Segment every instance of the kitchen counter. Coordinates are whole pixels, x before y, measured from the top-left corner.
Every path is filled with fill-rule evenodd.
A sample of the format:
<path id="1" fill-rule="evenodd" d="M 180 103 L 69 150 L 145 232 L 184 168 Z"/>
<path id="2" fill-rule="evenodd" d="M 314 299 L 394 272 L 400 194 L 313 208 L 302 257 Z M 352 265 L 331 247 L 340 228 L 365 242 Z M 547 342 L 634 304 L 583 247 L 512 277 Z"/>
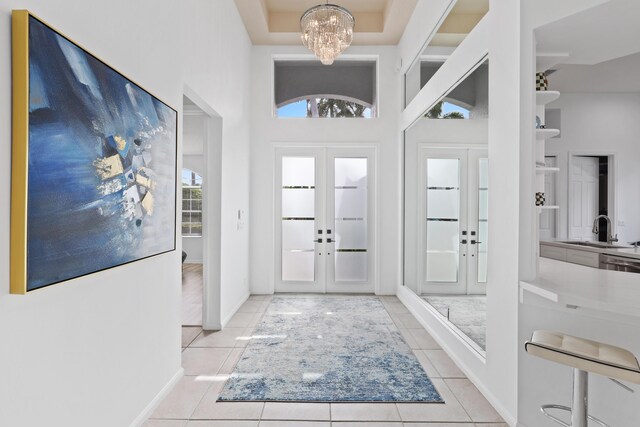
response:
<path id="1" fill-rule="evenodd" d="M 637 259 L 640 259 L 640 248 L 635 248 L 631 246 L 620 248 L 611 248 L 584 246 L 567 243 L 566 241 L 545 240 L 541 240 L 539 244 L 550 246 L 591 252 L 596 253 L 601 253 L 610 255 L 614 255 Z M 619 243 L 613 243 L 617 245 Z M 618 246 L 624 246 L 623 244 Z"/>
<path id="2" fill-rule="evenodd" d="M 564 307 L 579 308 L 630 316 L 640 317 L 640 276 L 636 274 L 616 271 L 602 270 L 552 259 L 539 258 L 539 275 L 534 281 L 520 281 L 521 303 L 523 299 L 523 292 L 530 292 Z"/>

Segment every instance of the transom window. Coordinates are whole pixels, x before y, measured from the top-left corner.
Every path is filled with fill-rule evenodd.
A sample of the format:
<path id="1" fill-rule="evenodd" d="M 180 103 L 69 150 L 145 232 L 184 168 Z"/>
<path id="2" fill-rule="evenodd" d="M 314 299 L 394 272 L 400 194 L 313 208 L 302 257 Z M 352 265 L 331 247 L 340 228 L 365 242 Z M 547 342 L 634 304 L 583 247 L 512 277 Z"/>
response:
<path id="1" fill-rule="evenodd" d="M 341 60 L 329 66 L 323 65 L 318 61 L 274 61 L 274 98 L 275 110 L 277 117 L 317 118 L 371 118 L 376 116 L 376 61 L 359 61 Z"/>
<path id="2" fill-rule="evenodd" d="M 182 236 L 202 236 L 202 177 L 192 170 L 184 169 L 182 171 Z"/>
<path id="3" fill-rule="evenodd" d="M 325 97 L 315 97 L 294 101 L 283 105 L 277 109 L 277 117 L 336 118 L 342 117 L 347 118 L 371 118 L 372 110 L 370 106 L 354 101 Z"/>

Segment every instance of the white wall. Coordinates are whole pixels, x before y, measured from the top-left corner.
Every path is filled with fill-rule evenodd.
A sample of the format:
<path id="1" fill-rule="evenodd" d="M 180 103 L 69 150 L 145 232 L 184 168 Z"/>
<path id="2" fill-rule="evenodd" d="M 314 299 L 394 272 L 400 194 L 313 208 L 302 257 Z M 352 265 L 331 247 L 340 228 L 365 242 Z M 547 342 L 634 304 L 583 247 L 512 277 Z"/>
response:
<path id="1" fill-rule="evenodd" d="M 508 423 L 515 425 L 517 417 L 517 377 L 518 345 L 517 324 L 519 264 L 518 259 L 519 237 L 519 218 L 514 213 L 520 209 L 520 189 L 519 181 L 520 147 L 515 141 L 520 141 L 520 94 L 521 90 L 520 69 L 520 13 L 519 2 L 506 2 L 495 0 L 490 3 L 490 11 L 427 83 L 404 111 L 400 123 L 401 129 L 407 127 L 461 80 L 461 79 L 489 53 L 489 109 L 488 132 L 490 186 L 489 207 L 490 224 L 500 224 L 489 228 L 489 256 L 487 292 L 488 318 L 486 359 L 482 358 L 447 327 L 442 325 L 423 301 L 405 287 L 398 288 L 398 296 L 423 323 L 436 339 L 500 413 Z M 479 131 L 487 122 L 469 120 L 466 131 Z M 444 122 L 441 126 L 455 126 Z M 416 40 L 416 45 L 421 45 L 422 41 Z"/>
<path id="2" fill-rule="evenodd" d="M 37 291 L 25 296 L 9 295 L 9 233 L 11 126 L 11 71 L 10 10 L 27 8 L 177 109 L 182 105 L 182 73 L 180 61 L 179 3 L 165 0 L 90 2 L 75 0 L 62 0 L 54 2 L 8 0 L 0 3 L 0 12 L 3 30 L 0 34 L 1 69 L 0 92 L 0 184 L 0 339 L 0 426 L 128 426 L 180 370 L 180 242 L 176 251 L 66 282 Z"/>
<path id="3" fill-rule="evenodd" d="M 640 146 L 639 142 L 640 128 L 640 93 L 562 93 L 560 98 L 547 108 L 561 108 L 562 132 L 559 138 L 546 140 L 546 155 L 558 155 L 558 164 L 561 169 L 558 176 L 559 218 L 559 237 L 567 239 L 568 203 L 568 162 L 570 154 L 614 154 L 616 166 L 615 178 L 617 187 L 615 197 L 616 202 L 613 234 L 617 233 L 621 243 L 640 240 L 640 199 L 637 194 L 640 183 Z M 625 222 L 623 227 L 619 221 Z"/>
<path id="4" fill-rule="evenodd" d="M 251 43 L 233 0 L 191 0 L 181 2 L 183 18 L 182 25 L 184 40 L 182 47 L 184 58 L 184 82 L 222 118 L 222 192 L 220 204 L 221 214 L 220 304 L 221 308 L 219 324 L 224 325 L 249 294 L 249 232 L 246 219 L 244 228 L 238 229 L 237 210 L 249 211 L 249 176 L 251 95 L 250 91 Z M 207 177 L 216 172 L 208 170 Z M 209 322 L 209 326 L 216 327 L 215 322 Z"/>
<path id="5" fill-rule="evenodd" d="M 400 72 L 404 75 L 409 69 L 414 61 L 427 45 L 429 40 L 435 35 L 437 29 L 446 17 L 455 4 L 457 0 L 419 0 L 398 44 L 396 64 Z"/>
<path id="6" fill-rule="evenodd" d="M 274 291 L 275 276 L 274 233 L 274 143 L 343 143 L 349 145 L 364 143 L 379 143 L 378 160 L 378 197 L 379 203 L 377 217 L 380 225 L 377 240 L 378 257 L 380 261 L 378 274 L 379 292 L 383 294 L 394 294 L 400 275 L 400 244 L 401 216 L 400 167 L 401 145 L 397 126 L 398 110 L 401 92 L 398 78 L 394 70 L 397 48 L 383 46 L 367 47 L 355 46 L 348 49 L 345 55 L 378 56 L 378 118 L 368 119 L 279 119 L 272 116 L 273 106 L 273 94 L 272 55 L 302 55 L 311 58 L 310 52 L 301 46 L 254 46 L 252 60 L 252 94 L 251 219 L 251 292 L 259 294 L 268 294 Z"/>

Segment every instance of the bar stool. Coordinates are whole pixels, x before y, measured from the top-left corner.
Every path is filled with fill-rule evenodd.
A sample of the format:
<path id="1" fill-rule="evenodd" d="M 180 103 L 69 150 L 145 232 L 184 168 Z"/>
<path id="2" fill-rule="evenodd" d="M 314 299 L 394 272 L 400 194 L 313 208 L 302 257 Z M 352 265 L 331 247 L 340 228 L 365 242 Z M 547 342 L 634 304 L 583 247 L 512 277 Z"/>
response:
<path id="1" fill-rule="evenodd" d="M 616 382 L 622 380 L 640 384 L 640 366 L 634 355 L 627 350 L 598 342 L 572 336 L 557 332 L 539 330 L 533 332 L 531 339 L 525 343 L 525 350 L 532 355 L 558 363 L 569 366 L 573 368 L 573 387 L 572 408 L 561 405 L 549 404 L 541 406 L 543 414 L 559 424 L 568 427 L 587 427 L 589 419 L 605 427 L 610 427 L 600 420 L 588 414 L 588 373 L 592 372 L 608 377 Z M 571 412 L 571 425 L 547 412 L 548 409 L 555 409 Z"/>

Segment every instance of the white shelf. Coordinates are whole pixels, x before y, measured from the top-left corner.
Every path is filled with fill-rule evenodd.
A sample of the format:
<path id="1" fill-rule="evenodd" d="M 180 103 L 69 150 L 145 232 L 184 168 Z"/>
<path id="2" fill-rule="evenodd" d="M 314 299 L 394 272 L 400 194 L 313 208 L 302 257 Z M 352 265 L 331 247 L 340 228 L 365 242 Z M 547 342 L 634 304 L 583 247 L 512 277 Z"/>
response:
<path id="1" fill-rule="evenodd" d="M 547 91 L 536 91 L 536 104 L 539 105 L 545 105 L 554 101 L 559 98 L 561 92 L 557 91 L 545 90 Z"/>
<path id="2" fill-rule="evenodd" d="M 536 208 L 540 211 L 544 210 L 559 209 L 559 206 L 551 205 L 547 205 L 543 206 L 536 206 Z"/>
<path id="3" fill-rule="evenodd" d="M 560 130 L 556 129 L 536 129 L 536 139 L 539 140 L 544 140 L 555 137 L 556 136 L 560 134 Z"/>
<path id="4" fill-rule="evenodd" d="M 560 170 L 560 168 L 556 167 L 546 167 L 536 166 L 536 172 L 539 173 L 550 173 L 559 172 Z"/>

